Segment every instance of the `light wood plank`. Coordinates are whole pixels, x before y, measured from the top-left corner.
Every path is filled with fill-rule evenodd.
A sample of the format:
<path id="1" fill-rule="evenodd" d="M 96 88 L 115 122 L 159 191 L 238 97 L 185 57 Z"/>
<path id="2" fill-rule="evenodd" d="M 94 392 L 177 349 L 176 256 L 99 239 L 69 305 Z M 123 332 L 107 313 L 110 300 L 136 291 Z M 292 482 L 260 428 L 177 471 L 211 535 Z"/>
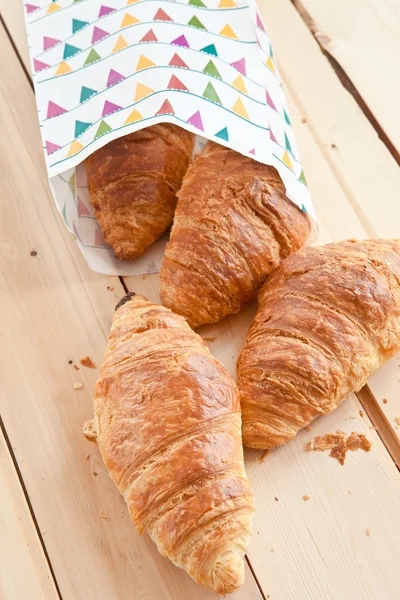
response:
<path id="1" fill-rule="evenodd" d="M 0 152 L 3 192 L 2 196 L 0 274 L 0 313 L 2 336 L 0 364 L 2 387 L 1 410 L 40 528 L 46 531 L 46 544 L 63 599 L 74 600 L 93 598 L 97 600 L 128 599 L 178 600 L 216 598 L 216 594 L 199 587 L 184 573 L 158 554 L 154 545 L 146 536 L 139 537 L 127 513 L 124 502 L 105 471 L 97 449 L 86 441 L 81 432 L 81 424 L 93 414 L 91 395 L 98 371 L 82 368 L 78 372 L 67 362 L 89 354 L 98 365 L 103 354 L 116 298 L 124 294 L 118 278 L 106 277 L 90 271 L 53 205 L 47 186 L 33 96 L 28 82 L 4 33 L 0 30 L 0 68 L 3 75 L 0 84 L 1 127 Z M 246 584 L 234 597 L 238 600 L 260 600 L 261 594 L 248 568 Z M 82 382 L 82 389 L 74 390 L 74 382 Z M 110 521 L 100 518 L 100 511 L 110 516 Z M 37 256 L 30 256 L 31 249 L 37 250 Z"/>
<path id="2" fill-rule="evenodd" d="M 29 74 L 31 71 L 31 61 L 29 53 L 28 42 L 26 33 L 24 13 L 23 1 L 18 1 L 0 0 L 0 14 L 3 21 L 22 61 Z"/>
<path id="3" fill-rule="evenodd" d="M 59 598 L 44 552 L 31 515 L 3 434 L 0 429 L 0 503 L 1 507 L 0 516 L 0 599 L 5 600 L 21 600 L 27 597 L 27 590 L 29 590 L 29 598 L 33 600 L 55 600 Z"/>
<path id="4" fill-rule="evenodd" d="M 400 171 L 397 164 L 370 124 L 353 98 L 343 87 L 326 58 L 290 0 L 272 0 L 259 2 L 279 63 L 281 73 L 289 90 L 302 113 L 347 197 L 351 202 L 369 236 L 378 235 L 375 224 L 380 222 L 379 236 L 384 237 L 395 237 L 399 235 L 398 224 L 400 220 L 400 204 L 398 200 L 400 187 Z"/>
<path id="5" fill-rule="evenodd" d="M 395 147 L 400 153 L 400 120 L 398 116 L 398 100 L 400 93 L 400 4 L 391 0 L 347 0 L 339 3 L 334 0 L 296 0 L 295 4 L 300 10 L 305 9 L 311 18 L 318 42 L 340 64 Z"/>

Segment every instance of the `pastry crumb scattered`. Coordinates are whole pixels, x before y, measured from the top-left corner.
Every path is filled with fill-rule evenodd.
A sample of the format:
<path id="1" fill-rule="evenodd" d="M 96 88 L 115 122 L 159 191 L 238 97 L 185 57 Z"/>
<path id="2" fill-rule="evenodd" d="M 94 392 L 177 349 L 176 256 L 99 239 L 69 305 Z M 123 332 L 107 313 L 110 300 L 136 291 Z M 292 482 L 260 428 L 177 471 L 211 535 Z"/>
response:
<path id="1" fill-rule="evenodd" d="M 372 536 L 371 535 L 371 528 L 367 527 L 369 528 L 366 528 L 365 532 L 368 537 Z"/>
<path id="2" fill-rule="evenodd" d="M 388 401 L 385 397 L 383 400 L 383 404 L 387 404 L 388 402 Z"/>
<path id="3" fill-rule="evenodd" d="M 106 514 L 102 512 L 99 512 L 99 516 L 104 519 L 108 521 L 110 520 L 110 519 L 109 515 Z"/>
<path id="4" fill-rule="evenodd" d="M 278 497 L 275 496 L 274 499 L 277 503 L 278 501 Z"/>
<path id="5" fill-rule="evenodd" d="M 97 476 L 99 474 L 97 472 L 93 471 L 93 476 Z"/>
<path id="6" fill-rule="evenodd" d="M 270 452 L 270 450 L 268 449 L 266 450 L 265 450 L 262 454 L 260 458 L 260 463 L 263 463 L 268 456 Z"/>
<path id="7" fill-rule="evenodd" d="M 361 410 L 359 410 L 359 414 L 361 418 L 362 417 L 364 416 L 364 412 Z"/>
<path id="8" fill-rule="evenodd" d="M 317 436 L 306 445 L 305 449 L 308 450 L 319 451 L 330 450 L 330 456 L 337 459 L 341 465 L 344 465 L 347 451 L 355 451 L 359 449 L 369 452 L 372 446 L 371 442 L 366 438 L 365 434 L 353 432 L 348 435 L 339 429 L 335 434 L 328 433 L 323 436 Z"/>
<path id="9" fill-rule="evenodd" d="M 398 424 L 396 425 L 400 425 L 400 416 L 396 416 L 398 417 L 395 417 L 395 422 Z"/>
<path id="10" fill-rule="evenodd" d="M 32 250 L 30 253 L 31 256 L 37 256 L 37 252 L 36 250 Z"/>
<path id="11" fill-rule="evenodd" d="M 81 389 L 83 387 L 82 383 L 74 383 L 73 388 L 76 390 Z"/>
<path id="12" fill-rule="evenodd" d="M 304 124 L 308 121 L 305 120 L 307 119 L 303 117 L 301 119 L 301 123 Z"/>
<path id="13" fill-rule="evenodd" d="M 347 492 L 349 495 L 352 495 L 352 492 L 349 488 Z"/>
<path id="14" fill-rule="evenodd" d="M 371 425 L 370 424 L 369 429 L 370 429 L 378 431 L 378 427 Z"/>
<path id="15" fill-rule="evenodd" d="M 208 342 L 212 342 L 216 340 L 216 339 L 215 335 L 214 337 L 203 337 L 203 340 Z"/>
<path id="16" fill-rule="evenodd" d="M 90 456 L 89 454 L 86 454 L 85 457 L 86 460 L 89 460 Z"/>
<path id="17" fill-rule="evenodd" d="M 308 501 L 310 498 L 311 497 L 307 495 L 303 495 L 302 499 L 305 501 Z"/>
<path id="18" fill-rule="evenodd" d="M 81 365 L 88 368 L 96 368 L 96 366 L 92 359 L 88 356 L 86 356 L 81 359 L 80 360 Z"/>
<path id="19" fill-rule="evenodd" d="M 110 286 L 107 286 L 107 290 L 112 291 L 114 291 L 114 287 Z"/>
<path id="20" fill-rule="evenodd" d="M 74 363 L 73 368 L 78 371 L 81 369 L 76 365 Z"/>
<path id="21" fill-rule="evenodd" d="M 275 552 L 275 549 L 273 548 L 272 547 L 270 551 L 272 552 Z"/>
<path id="22" fill-rule="evenodd" d="M 311 431 L 312 430 L 310 426 L 307 426 L 303 428 L 307 431 Z"/>

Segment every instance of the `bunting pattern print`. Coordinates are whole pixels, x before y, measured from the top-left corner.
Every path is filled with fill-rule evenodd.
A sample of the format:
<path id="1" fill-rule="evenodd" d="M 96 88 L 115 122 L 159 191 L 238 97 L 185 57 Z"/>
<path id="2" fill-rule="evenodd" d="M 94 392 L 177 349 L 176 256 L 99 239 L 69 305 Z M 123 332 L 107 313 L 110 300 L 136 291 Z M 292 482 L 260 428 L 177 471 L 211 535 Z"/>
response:
<path id="1" fill-rule="evenodd" d="M 278 169 L 290 199 L 315 220 L 313 208 L 302 168 L 274 55 L 264 25 L 253 0 L 34 0 L 24 3 L 39 119 L 49 179 L 57 206 L 92 268 L 107 273 L 134 274 L 158 270 L 160 249 L 157 245 L 146 257 L 125 265 L 117 264 L 103 240 L 88 201 L 83 169 L 77 166 L 92 152 L 114 139 L 159 122 L 171 122 L 203 137 L 215 141 Z"/>

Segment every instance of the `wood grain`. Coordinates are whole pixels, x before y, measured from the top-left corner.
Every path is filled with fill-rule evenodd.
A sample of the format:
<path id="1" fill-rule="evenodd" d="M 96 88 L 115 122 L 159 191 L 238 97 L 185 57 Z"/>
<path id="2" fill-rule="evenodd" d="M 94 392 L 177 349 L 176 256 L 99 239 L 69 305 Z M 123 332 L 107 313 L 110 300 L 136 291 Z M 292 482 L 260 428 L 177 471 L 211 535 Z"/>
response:
<path id="1" fill-rule="evenodd" d="M 398 109 L 398 96 L 393 90 L 400 90 L 400 59 L 399 46 L 400 4 L 391 0 L 347 0 L 338 11 L 338 3 L 334 0 L 294 0 L 299 10 L 305 10 L 309 15 L 316 38 L 323 48 L 338 62 L 361 96 L 399 153 L 400 151 L 400 120 L 396 117 Z"/>
<path id="2" fill-rule="evenodd" d="M 55 600 L 59 598 L 48 563 L 31 515 L 2 431 L 0 429 L 0 502 L 1 506 L 0 517 L 0 599 L 5 600 L 26 598 L 29 590 L 29 598 L 33 600 Z"/>
<path id="3" fill-rule="evenodd" d="M 0 373 L 2 384 L 1 411 L 40 529 L 46 531 L 46 544 L 63 600 L 94 598 L 98 600 L 127 599 L 182 600 L 193 597 L 201 599 L 216 598 L 215 594 L 199 587 L 183 572 L 159 555 L 153 543 L 145 536 L 139 537 L 127 513 L 125 504 L 104 468 L 97 449 L 86 441 L 81 432 L 81 424 L 93 414 L 91 395 L 98 371 L 81 367 L 78 372 L 69 361 L 79 365 L 79 358 L 89 354 L 97 365 L 101 363 L 116 298 L 125 294 L 118 278 L 102 276 L 90 271 L 55 208 L 47 186 L 33 94 L 4 32 L 0 30 L 0 68 L 2 75 L 0 86 L 0 165 L 3 189 L 1 218 L 0 293 L 2 343 L 0 350 Z M 246 584 L 234 597 L 238 600 L 260 600 L 261 594 L 248 568 Z M 73 383 L 82 383 L 82 388 L 75 391 Z M 100 517 L 100 513 L 108 514 L 110 521 Z M 30 256 L 33 248 L 38 255 Z"/>

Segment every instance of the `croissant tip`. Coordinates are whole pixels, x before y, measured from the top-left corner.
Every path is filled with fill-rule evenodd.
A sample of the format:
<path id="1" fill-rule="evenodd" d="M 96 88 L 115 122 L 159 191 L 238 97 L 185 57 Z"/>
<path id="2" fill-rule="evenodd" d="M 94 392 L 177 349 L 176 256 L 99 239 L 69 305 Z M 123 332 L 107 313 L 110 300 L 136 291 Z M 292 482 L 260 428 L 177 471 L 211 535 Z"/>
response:
<path id="1" fill-rule="evenodd" d="M 221 555 L 217 561 L 210 575 L 211 583 L 211 587 L 218 593 L 223 595 L 232 593 L 242 586 L 244 582 L 245 573 L 244 564 L 244 559 L 241 554 L 233 551 L 229 551 Z"/>
<path id="2" fill-rule="evenodd" d="M 135 292 L 130 292 L 121 298 L 115 307 L 115 311 L 116 311 L 122 306 L 126 303 L 131 300 L 132 297 L 136 295 Z"/>

